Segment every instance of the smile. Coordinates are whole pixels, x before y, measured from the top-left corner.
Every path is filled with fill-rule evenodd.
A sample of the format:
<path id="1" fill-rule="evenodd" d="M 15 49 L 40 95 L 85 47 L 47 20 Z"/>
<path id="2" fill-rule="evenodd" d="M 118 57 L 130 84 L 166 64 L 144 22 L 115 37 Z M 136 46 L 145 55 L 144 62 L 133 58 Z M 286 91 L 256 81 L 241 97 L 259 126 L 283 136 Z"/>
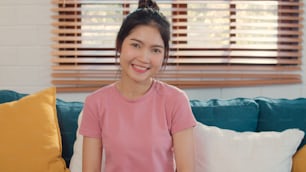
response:
<path id="1" fill-rule="evenodd" d="M 132 66 L 134 70 L 135 71 L 139 73 L 143 73 L 150 69 L 149 67 L 140 66 L 138 65 L 132 64 Z"/>

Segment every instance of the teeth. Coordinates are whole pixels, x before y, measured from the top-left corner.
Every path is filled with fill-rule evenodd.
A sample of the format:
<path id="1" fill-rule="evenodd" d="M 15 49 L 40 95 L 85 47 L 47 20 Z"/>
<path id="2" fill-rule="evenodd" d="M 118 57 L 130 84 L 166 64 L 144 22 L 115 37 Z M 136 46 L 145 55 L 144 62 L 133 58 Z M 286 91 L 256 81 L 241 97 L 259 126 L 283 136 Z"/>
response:
<path id="1" fill-rule="evenodd" d="M 136 65 L 134 65 L 134 67 L 140 70 L 147 70 L 149 68 L 145 67 Z"/>

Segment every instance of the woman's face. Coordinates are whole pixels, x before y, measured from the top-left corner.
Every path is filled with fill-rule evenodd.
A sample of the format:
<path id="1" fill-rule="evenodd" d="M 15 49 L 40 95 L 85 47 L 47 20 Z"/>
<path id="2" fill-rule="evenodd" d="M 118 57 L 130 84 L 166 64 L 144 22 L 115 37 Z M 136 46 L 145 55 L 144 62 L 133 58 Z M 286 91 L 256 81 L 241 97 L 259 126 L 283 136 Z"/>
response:
<path id="1" fill-rule="evenodd" d="M 152 76 L 156 74 L 160 69 L 162 65 L 164 57 L 165 49 L 163 41 L 161 36 L 159 32 L 155 27 L 142 25 L 134 28 L 130 33 L 124 40 L 122 44 L 120 55 L 120 64 L 122 71 L 122 77 L 127 77 L 123 79 L 128 79 L 132 80 L 136 82 L 140 82 L 145 83 L 151 81 Z"/>

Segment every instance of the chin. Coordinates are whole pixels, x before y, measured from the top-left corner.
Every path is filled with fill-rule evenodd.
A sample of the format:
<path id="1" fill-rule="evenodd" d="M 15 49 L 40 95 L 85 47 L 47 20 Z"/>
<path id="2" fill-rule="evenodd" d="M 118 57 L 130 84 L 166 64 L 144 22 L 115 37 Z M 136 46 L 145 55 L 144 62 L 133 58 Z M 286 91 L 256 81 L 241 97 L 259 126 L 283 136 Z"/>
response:
<path id="1" fill-rule="evenodd" d="M 150 82 L 152 77 L 142 77 L 144 78 L 140 77 L 132 77 L 133 80 L 137 83 L 145 83 Z"/>

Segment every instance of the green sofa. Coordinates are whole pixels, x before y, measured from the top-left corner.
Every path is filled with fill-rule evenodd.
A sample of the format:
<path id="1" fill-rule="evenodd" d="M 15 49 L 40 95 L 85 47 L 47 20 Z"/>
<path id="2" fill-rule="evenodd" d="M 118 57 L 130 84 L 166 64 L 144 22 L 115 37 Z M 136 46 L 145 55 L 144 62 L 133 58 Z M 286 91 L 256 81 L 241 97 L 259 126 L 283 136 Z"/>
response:
<path id="1" fill-rule="evenodd" d="M 209 126 L 215 126 L 220 128 L 233 130 L 241 132 L 248 131 L 260 132 L 261 131 L 282 131 L 289 128 L 298 128 L 306 133 L 306 98 L 290 99 L 275 99 L 263 97 L 259 97 L 257 98 L 238 98 L 223 100 L 219 99 L 203 100 L 190 100 L 191 107 L 196 119 L 200 122 Z M 62 155 L 67 165 L 69 165 L 73 152 L 73 146 L 76 139 L 76 131 L 78 127 L 78 118 L 83 106 L 83 102 L 69 102 L 57 99 L 56 104 L 58 119 L 62 140 Z M 20 93 L 10 90 L 0 90 L 0 103 L 15 101 L 27 95 L 27 94 Z M 306 140 L 304 138 L 298 148 L 300 148 L 306 144 Z"/>

